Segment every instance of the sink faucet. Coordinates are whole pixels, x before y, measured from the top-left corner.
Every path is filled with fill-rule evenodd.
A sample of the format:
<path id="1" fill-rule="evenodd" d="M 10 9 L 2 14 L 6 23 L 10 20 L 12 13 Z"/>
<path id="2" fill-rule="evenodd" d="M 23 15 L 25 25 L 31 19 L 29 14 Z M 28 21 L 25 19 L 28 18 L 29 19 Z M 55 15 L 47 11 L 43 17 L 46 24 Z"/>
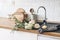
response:
<path id="1" fill-rule="evenodd" d="M 46 8 L 43 6 L 39 6 L 37 10 L 37 14 L 40 8 L 43 8 L 45 11 L 45 20 L 47 20 L 46 15 Z"/>

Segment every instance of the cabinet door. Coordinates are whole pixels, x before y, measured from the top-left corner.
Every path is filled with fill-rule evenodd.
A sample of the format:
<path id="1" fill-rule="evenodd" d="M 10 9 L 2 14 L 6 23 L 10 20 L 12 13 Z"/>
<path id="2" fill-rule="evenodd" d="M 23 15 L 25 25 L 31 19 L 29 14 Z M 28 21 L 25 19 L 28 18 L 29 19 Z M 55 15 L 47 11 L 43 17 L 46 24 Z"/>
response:
<path id="1" fill-rule="evenodd" d="M 38 38 L 38 40 L 60 40 L 60 38 L 59 37 L 55 37 L 44 35 L 39 35 Z"/>
<path id="2" fill-rule="evenodd" d="M 0 28 L 0 40 L 10 40 L 11 39 L 11 35 L 10 34 L 11 30 L 2 28 Z"/>
<path id="3" fill-rule="evenodd" d="M 14 34 L 12 35 L 14 35 L 12 40 L 37 40 L 37 34 L 30 33 L 26 32 L 18 31 L 14 31 Z"/>

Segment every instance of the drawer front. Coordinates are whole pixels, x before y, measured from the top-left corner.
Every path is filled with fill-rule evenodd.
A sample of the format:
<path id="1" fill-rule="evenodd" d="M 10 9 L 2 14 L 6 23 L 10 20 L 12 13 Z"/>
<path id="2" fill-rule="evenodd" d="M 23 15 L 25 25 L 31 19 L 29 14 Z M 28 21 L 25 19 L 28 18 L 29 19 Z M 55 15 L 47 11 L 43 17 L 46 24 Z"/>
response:
<path id="1" fill-rule="evenodd" d="M 14 33 L 11 33 L 11 37 L 12 39 L 10 40 L 37 40 L 37 34 L 30 33 L 26 32 L 18 31 L 14 31 Z"/>
<path id="2" fill-rule="evenodd" d="M 44 35 L 38 35 L 38 40 L 60 40 L 60 37 L 56 37 Z"/>

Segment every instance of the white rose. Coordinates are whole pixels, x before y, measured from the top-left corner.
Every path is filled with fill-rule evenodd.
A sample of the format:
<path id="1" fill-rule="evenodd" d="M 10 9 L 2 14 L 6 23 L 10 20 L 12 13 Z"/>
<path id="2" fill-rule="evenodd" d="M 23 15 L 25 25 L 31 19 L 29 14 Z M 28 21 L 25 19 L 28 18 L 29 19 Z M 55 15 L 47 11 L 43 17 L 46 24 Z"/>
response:
<path id="1" fill-rule="evenodd" d="M 29 23 L 25 23 L 25 26 L 29 25 L 27 24 Z"/>
<path id="2" fill-rule="evenodd" d="M 30 23 L 24 27 L 26 28 L 24 29 L 32 29 L 33 24 L 30 24 Z"/>
<path id="3" fill-rule="evenodd" d="M 19 23 L 16 24 L 19 25 Z"/>

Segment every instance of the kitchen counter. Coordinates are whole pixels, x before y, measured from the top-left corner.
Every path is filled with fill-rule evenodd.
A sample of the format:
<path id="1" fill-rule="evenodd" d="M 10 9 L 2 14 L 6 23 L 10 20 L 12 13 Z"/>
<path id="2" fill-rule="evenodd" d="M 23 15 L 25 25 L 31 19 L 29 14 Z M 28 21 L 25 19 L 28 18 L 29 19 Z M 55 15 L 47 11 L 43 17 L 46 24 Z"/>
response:
<path id="1" fill-rule="evenodd" d="M 0 18 L 0 28 L 4 28 L 12 30 L 14 27 L 13 26 L 15 25 L 14 22 L 13 23 L 10 19 L 4 18 Z M 54 32 L 44 32 L 43 35 L 47 35 L 52 36 L 60 37 L 60 33 Z M 29 32 L 32 33 L 39 34 L 38 30 L 28 30 L 21 28 L 17 31 Z M 7 24 L 8 24 L 8 25 L 7 26 Z"/>
<path id="2" fill-rule="evenodd" d="M 54 32 L 44 32 L 43 35 L 47 35 L 52 36 L 60 37 L 60 33 Z M 39 34 L 38 30 L 28 30 L 21 28 L 17 31 L 29 32 L 32 33 Z M 14 28 L 8 27 L 6 27 L 0 26 L 0 28 L 4 28 L 12 30 Z"/>

